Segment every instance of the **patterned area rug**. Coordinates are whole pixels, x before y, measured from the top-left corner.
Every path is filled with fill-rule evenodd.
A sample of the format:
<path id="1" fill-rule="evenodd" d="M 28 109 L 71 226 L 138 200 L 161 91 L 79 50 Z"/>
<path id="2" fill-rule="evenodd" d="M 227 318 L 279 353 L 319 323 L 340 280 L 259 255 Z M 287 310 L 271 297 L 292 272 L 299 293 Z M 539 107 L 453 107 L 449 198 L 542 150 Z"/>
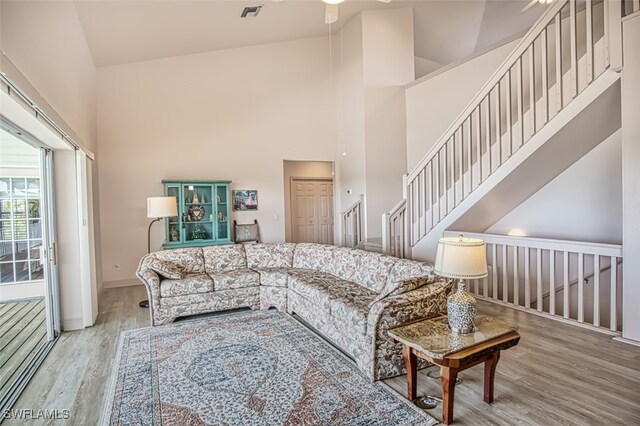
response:
<path id="1" fill-rule="evenodd" d="M 122 332 L 102 422 L 111 425 L 434 425 L 436 421 L 381 382 L 370 383 L 348 359 L 327 343 L 288 315 L 275 311 L 250 311 L 179 322 L 164 326 Z"/>

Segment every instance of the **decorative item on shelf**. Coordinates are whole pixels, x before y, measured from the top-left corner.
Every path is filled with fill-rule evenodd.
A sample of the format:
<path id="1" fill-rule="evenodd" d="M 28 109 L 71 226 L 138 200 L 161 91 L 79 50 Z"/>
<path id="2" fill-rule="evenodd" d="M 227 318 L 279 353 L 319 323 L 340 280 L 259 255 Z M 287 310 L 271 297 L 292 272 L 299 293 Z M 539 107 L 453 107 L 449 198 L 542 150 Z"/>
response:
<path id="1" fill-rule="evenodd" d="M 197 191 L 194 191 L 194 194 L 192 200 L 192 204 L 199 204 L 200 202 Z"/>
<path id="2" fill-rule="evenodd" d="M 217 195 L 217 202 L 219 203 L 223 202 L 220 200 L 222 200 L 220 196 L 221 195 Z"/>
<path id="3" fill-rule="evenodd" d="M 204 240 L 208 238 L 208 234 L 202 225 L 198 224 L 196 224 L 193 231 L 192 230 L 192 235 L 191 235 L 193 240 Z"/>
<path id="4" fill-rule="evenodd" d="M 222 212 L 218 212 L 218 216 L 217 214 L 218 221 L 223 221 L 223 216 Z"/>
<path id="5" fill-rule="evenodd" d="M 457 292 L 450 296 L 447 301 L 448 318 L 449 326 L 452 332 L 462 334 L 472 333 L 475 327 L 476 301 L 470 294 L 465 291 L 466 285 L 463 279 L 479 279 L 488 276 L 485 243 L 482 239 L 465 238 L 461 235 L 456 237 L 441 238 L 438 245 L 435 264 L 435 273 L 440 276 L 459 279 Z"/>
<path id="6" fill-rule="evenodd" d="M 176 242 L 180 241 L 180 236 L 178 230 L 174 227 L 176 226 L 171 226 L 170 229 L 170 241 L 172 242 Z"/>
<path id="7" fill-rule="evenodd" d="M 202 220 L 205 214 L 205 208 L 198 204 L 196 205 L 192 205 L 190 206 L 188 211 L 189 221 L 196 222 Z"/>

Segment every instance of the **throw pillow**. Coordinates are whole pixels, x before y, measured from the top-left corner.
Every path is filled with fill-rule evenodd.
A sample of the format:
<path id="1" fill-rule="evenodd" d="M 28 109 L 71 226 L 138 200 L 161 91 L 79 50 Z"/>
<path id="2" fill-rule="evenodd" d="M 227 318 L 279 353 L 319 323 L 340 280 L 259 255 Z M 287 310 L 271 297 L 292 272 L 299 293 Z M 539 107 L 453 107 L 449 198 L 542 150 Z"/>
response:
<path id="1" fill-rule="evenodd" d="M 176 280 L 184 278 L 184 273 L 180 267 L 174 263 L 161 260 L 157 259 L 153 259 L 149 262 L 148 267 L 160 275 L 168 279 L 174 279 Z"/>

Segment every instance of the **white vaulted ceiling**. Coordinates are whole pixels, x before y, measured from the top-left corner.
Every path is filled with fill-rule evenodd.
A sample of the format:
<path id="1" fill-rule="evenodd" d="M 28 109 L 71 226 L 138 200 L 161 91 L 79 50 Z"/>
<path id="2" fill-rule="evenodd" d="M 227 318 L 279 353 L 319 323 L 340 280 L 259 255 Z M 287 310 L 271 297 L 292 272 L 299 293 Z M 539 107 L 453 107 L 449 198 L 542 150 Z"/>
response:
<path id="1" fill-rule="evenodd" d="M 324 22 L 324 5 L 320 0 L 246 1 L 212 0 L 192 1 L 174 0 L 118 1 L 75 1 L 74 3 L 96 66 L 105 66 L 268 43 L 327 35 L 330 29 Z M 332 25 L 333 32 L 362 10 L 409 7 L 414 9 L 415 52 L 417 56 L 445 64 L 461 59 L 477 50 L 530 27 L 544 9 L 535 7 L 526 13 L 519 13 L 528 0 L 472 0 L 424 1 L 395 0 L 387 5 L 377 1 L 347 0 L 340 5 L 340 21 Z M 261 4 L 263 7 L 258 17 L 241 19 L 240 15 L 244 7 Z"/>

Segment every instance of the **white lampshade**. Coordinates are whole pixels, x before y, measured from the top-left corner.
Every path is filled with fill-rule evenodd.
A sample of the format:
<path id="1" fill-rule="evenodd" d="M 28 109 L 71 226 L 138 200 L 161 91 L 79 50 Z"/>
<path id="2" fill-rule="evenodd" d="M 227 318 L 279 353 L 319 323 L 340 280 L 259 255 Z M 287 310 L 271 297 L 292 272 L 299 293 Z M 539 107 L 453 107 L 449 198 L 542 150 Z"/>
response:
<path id="1" fill-rule="evenodd" d="M 147 197 L 147 218 L 153 218 L 172 217 L 178 215 L 177 208 L 177 202 L 176 197 L 172 196 L 165 196 L 161 197 Z"/>
<path id="2" fill-rule="evenodd" d="M 434 269 L 436 274 L 446 277 L 460 279 L 476 279 L 488 276 L 485 245 L 484 240 L 471 238 L 460 237 L 441 238 L 438 245 L 435 265 Z"/>

